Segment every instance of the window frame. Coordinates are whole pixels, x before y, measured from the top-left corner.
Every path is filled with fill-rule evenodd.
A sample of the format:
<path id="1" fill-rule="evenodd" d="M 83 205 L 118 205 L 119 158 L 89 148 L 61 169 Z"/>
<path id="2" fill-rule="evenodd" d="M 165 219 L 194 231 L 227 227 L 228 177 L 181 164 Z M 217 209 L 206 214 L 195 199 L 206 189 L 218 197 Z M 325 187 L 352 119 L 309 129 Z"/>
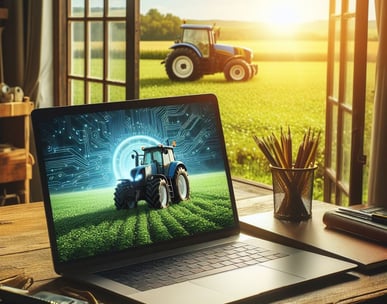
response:
<path id="1" fill-rule="evenodd" d="M 364 138 L 367 58 L 368 26 L 368 0 L 356 0 L 354 13 L 350 11 L 350 0 L 330 0 L 329 36 L 328 47 L 327 83 L 326 106 L 326 131 L 324 177 L 324 201 L 334 203 L 339 205 L 346 204 L 350 205 L 362 203 L 363 183 L 363 171 L 366 158 L 363 151 Z M 345 115 L 351 115 L 350 159 L 345 161 L 343 148 L 345 137 Z M 351 33 L 348 24 L 352 18 L 355 22 L 354 34 L 353 63 L 352 80 L 348 76 L 348 62 L 349 42 L 351 38 Z M 349 169 L 349 184 L 344 183 L 342 173 L 344 169 Z M 351 85 L 351 98 L 350 103 L 346 102 L 346 93 Z M 335 78 L 335 65 L 338 59 L 338 77 Z M 337 36 L 336 25 L 340 23 L 339 40 Z M 338 88 L 338 96 L 334 96 L 335 84 Z M 344 162 L 349 163 L 349 168 L 345 168 Z M 337 123 L 337 131 L 333 127 L 333 123 Z M 339 42 L 339 48 L 335 48 Z M 341 7 L 336 6 L 341 3 Z M 339 55 L 335 52 L 339 50 Z"/>
<path id="2" fill-rule="evenodd" d="M 106 79 L 106 59 L 108 55 L 108 49 L 104 47 L 103 56 L 104 62 L 103 75 L 102 79 L 97 80 L 86 75 L 86 62 L 85 65 L 85 75 L 80 77 L 69 76 L 69 64 L 68 55 L 70 51 L 69 46 L 69 21 L 75 19 L 70 16 L 69 7 L 71 0 L 53 1 L 54 28 L 54 96 L 53 106 L 66 106 L 71 105 L 71 101 L 69 89 L 69 83 L 70 79 L 78 79 L 84 82 L 84 103 L 88 103 L 90 93 L 87 85 L 90 80 L 103 84 L 103 93 L 101 97 L 101 102 L 109 102 L 107 86 L 112 84 L 117 85 L 122 85 L 125 89 L 125 99 L 139 99 L 139 48 L 140 32 L 139 28 L 140 10 L 140 0 L 126 0 L 126 14 L 125 18 L 126 26 L 126 50 L 125 57 L 126 61 L 125 72 L 126 78 L 124 82 L 117 82 Z M 96 18 L 84 16 L 83 18 L 76 18 L 76 20 L 82 21 L 86 24 L 91 20 L 102 20 L 104 29 L 104 45 L 108 44 L 106 32 L 106 23 L 114 19 L 114 17 L 107 17 L 106 11 L 108 7 L 109 1 L 103 0 L 104 4 L 104 12 L 103 17 Z M 89 0 L 85 0 L 85 12 L 87 9 Z M 85 34 L 87 30 L 85 25 Z"/>

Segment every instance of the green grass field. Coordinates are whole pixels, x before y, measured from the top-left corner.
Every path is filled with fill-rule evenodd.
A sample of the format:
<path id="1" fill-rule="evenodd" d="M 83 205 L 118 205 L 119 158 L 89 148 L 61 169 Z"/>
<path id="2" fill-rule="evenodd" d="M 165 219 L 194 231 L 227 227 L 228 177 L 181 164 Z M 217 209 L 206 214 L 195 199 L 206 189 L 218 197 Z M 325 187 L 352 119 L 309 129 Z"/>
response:
<path id="1" fill-rule="evenodd" d="M 142 41 L 140 47 L 142 54 L 147 53 L 150 58 L 158 57 L 156 60 L 140 59 L 140 98 L 206 93 L 214 93 L 218 96 L 231 170 L 233 175 L 271 184 L 271 176 L 267 162 L 252 140 L 252 135 L 264 136 L 274 132 L 279 132 L 281 127 L 290 127 L 296 142 L 300 141 L 305 130 L 310 127 L 325 131 L 325 114 L 326 80 L 327 65 L 325 60 L 321 60 L 326 54 L 327 46 L 326 41 L 280 40 L 263 40 L 261 41 L 222 41 L 222 43 L 249 47 L 253 49 L 255 54 L 255 61 L 259 66 L 258 75 L 248 82 L 238 83 L 232 83 L 226 82 L 223 74 L 204 76 L 201 80 L 190 83 L 171 82 L 166 75 L 164 67 L 161 63 L 161 59 L 168 51 L 168 47 L 173 43 L 168 41 Z M 374 94 L 373 89 L 375 66 L 372 55 L 376 53 L 377 41 L 370 41 L 368 47 L 371 56 L 367 76 L 367 98 L 365 140 L 365 148 L 369 147 L 373 98 Z M 314 199 L 322 199 L 323 182 L 322 177 L 322 168 L 324 160 L 324 135 L 319 146 L 318 162 L 319 168 L 315 177 Z M 114 78 L 124 80 L 123 63 L 118 59 L 112 62 L 111 70 Z M 125 95 L 122 89 L 118 89 L 110 100 L 123 100 Z M 103 64 L 93 64 L 93 74 L 100 75 Z M 100 102 L 100 88 L 97 87 L 94 102 Z M 76 63 L 74 67 L 78 69 L 83 65 Z M 307 61 L 311 58 L 317 58 L 317 61 Z M 81 91 L 74 95 L 83 96 Z M 285 57 L 289 61 L 282 61 Z"/>
<path id="2" fill-rule="evenodd" d="M 322 131 L 317 160 L 319 168 L 316 173 L 313 195 L 315 199 L 323 199 L 323 173 L 325 137 L 324 138 L 325 124 L 326 77 L 327 65 L 325 61 L 269 61 L 257 62 L 259 69 L 258 75 L 248 82 L 236 83 L 226 82 L 223 74 L 204 76 L 201 80 L 190 83 L 171 82 L 167 77 L 163 65 L 157 60 L 140 60 L 140 98 L 146 98 L 164 96 L 204 93 L 214 93 L 218 96 L 229 161 L 232 175 L 242 177 L 271 185 L 271 175 L 267 161 L 252 139 L 252 135 L 265 136 L 272 132 L 279 133 L 281 127 L 291 127 L 295 145 L 300 142 L 305 131 L 310 127 Z M 365 140 L 365 148 L 369 147 L 373 98 L 374 94 L 373 87 L 375 64 L 370 62 L 367 77 L 367 98 Z"/>
<path id="3" fill-rule="evenodd" d="M 115 210 L 113 198 L 114 188 L 62 194 L 58 194 L 51 197 L 56 228 L 57 241 L 60 252 L 60 260 L 65 261 L 111 251 L 121 250 L 130 247 L 147 245 L 157 241 L 166 241 L 176 237 L 183 237 L 194 234 L 232 226 L 234 222 L 231 210 L 226 179 L 223 173 L 212 173 L 214 174 L 189 176 L 191 191 L 191 196 L 190 200 L 174 204 L 167 208 L 161 210 L 149 209 L 145 201 L 140 201 L 137 208 L 128 210 Z"/>
<path id="4" fill-rule="evenodd" d="M 271 184 L 271 177 L 268 164 L 253 140 L 252 135 L 265 136 L 273 132 L 279 132 L 280 128 L 290 126 L 296 142 L 300 141 L 305 130 L 310 127 L 324 131 L 325 121 L 325 78 L 326 62 L 258 62 L 259 68 L 258 75 L 249 82 L 233 83 L 226 82 L 223 74 L 204 76 L 201 80 L 190 83 L 173 83 L 166 76 L 163 65 L 154 60 L 141 60 L 141 76 L 140 97 L 145 98 L 161 96 L 193 94 L 198 93 L 214 93 L 218 96 L 228 155 L 231 168 L 233 175 Z M 322 151 L 324 143 L 323 139 L 319 149 Z M 316 194 L 320 191 L 317 187 Z"/>

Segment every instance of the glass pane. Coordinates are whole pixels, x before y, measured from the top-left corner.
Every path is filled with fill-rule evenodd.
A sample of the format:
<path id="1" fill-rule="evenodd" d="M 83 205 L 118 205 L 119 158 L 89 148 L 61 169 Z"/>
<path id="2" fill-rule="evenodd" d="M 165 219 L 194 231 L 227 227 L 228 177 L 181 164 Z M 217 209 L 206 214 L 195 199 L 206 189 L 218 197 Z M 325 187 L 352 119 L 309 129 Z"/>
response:
<path id="1" fill-rule="evenodd" d="M 331 164 L 330 164 L 332 171 L 333 169 L 336 173 L 337 167 L 337 142 L 338 122 L 338 107 L 339 106 L 335 105 L 332 108 L 332 127 L 331 125 L 332 131 L 332 140 L 331 147 L 332 145 L 331 152 Z"/>
<path id="2" fill-rule="evenodd" d="M 108 86 L 108 101 L 121 101 L 126 100 L 126 90 L 125 86 L 117 86 L 112 85 Z"/>
<path id="3" fill-rule="evenodd" d="M 356 11 L 356 4 L 357 0 L 349 0 L 348 7 L 348 12 L 351 13 L 355 13 Z"/>
<path id="4" fill-rule="evenodd" d="M 345 91 L 344 102 L 349 105 L 352 105 L 353 93 L 353 88 L 354 66 L 354 38 L 355 22 L 355 18 L 350 18 L 352 19 L 348 20 L 348 24 L 347 31 L 348 29 L 347 38 L 346 64 L 345 87 Z"/>
<path id="5" fill-rule="evenodd" d="M 88 103 L 99 103 L 103 102 L 103 84 L 100 83 L 90 82 L 88 83 L 89 97 Z"/>
<path id="6" fill-rule="evenodd" d="M 335 40 L 334 45 L 334 65 L 332 91 L 332 96 L 336 98 L 338 101 L 339 97 L 339 85 L 340 65 L 340 53 L 341 41 L 340 43 L 341 34 L 340 36 L 341 30 L 341 22 L 339 18 L 335 23 Z"/>
<path id="7" fill-rule="evenodd" d="M 374 88 L 376 71 L 376 62 L 377 50 L 378 42 L 372 40 L 368 42 L 368 58 L 373 58 L 367 62 L 367 78 L 366 99 L 365 118 L 364 141 L 364 153 L 367 157 L 368 160 L 370 156 L 372 125 L 374 104 L 375 92 Z M 369 161 L 367 161 L 363 171 L 363 201 L 367 201 L 368 195 L 368 188 L 369 166 Z"/>
<path id="8" fill-rule="evenodd" d="M 108 43 L 108 80 L 125 81 L 126 79 L 125 59 L 126 55 L 126 22 L 108 22 L 108 34 L 109 38 Z"/>
<path id="9" fill-rule="evenodd" d="M 348 195 L 344 192 L 342 192 L 340 205 L 343 206 L 349 206 L 349 199 Z"/>
<path id="10" fill-rule="evenodd" d="M 108 16 L 110 17 L 114 16 L 115 17 L 125 17 L 126 15 L 126 0 L 109 0 L 108 12 Z"/>
<path id="11" fill-rule="evenodd" d="M 334 199 L 336 196 L 336 184 L 332 182 L 328 182 L 330 183 L 330 190 L 331 190 L 329 194 L 329 198 L 328 202 L 330 202 L 334 201 Z"/>
<path id="12" fill-rule="evenodd" d="M 91 77 L 101 79 L 103 78 L 103 22 L 90 22 L 89 25 L 89 68 L 88 75 Z"/>
<path id="13" fill-rule="evenodd" d="M 340 0 L 336 0 L 338 1 L 334 1 L 336 2 L 335 13 L 336 14 L 341 14 L 342 6 L 342 1 Z"/>
<path id="14" fill-rule="evenodd" d="M 85 0 L 70 0 L 69 3 L 70 10 L 69 8 L 70 13 L 70 17 L 84 17 L 85 15 Z"/>
<path id="15" fill-rule="evenodd" d="M 351 153 L 352 126 L 352 116 L 349 112 L 344 112 L 343 117 L 343 125 L 342 148 L 342 163 L 341 172 L 340 177 L 341 175 L 341 181 L 348 190 L 350 178 Z"/>
<path id="16" fill-rule="evenodd" d="M 85 94 L 84 89 L 84 82 L 80 80 L 70 80 L 69 89 L 70 95 L 71 105 L 77 105 L 84 104 L 84 98 Z"/>
<path id="17" fill-rule="evenodd" d="M 84 76 L 85 73 L 84 68 L 85 41 L 84 38 L 84 22 L 70 22 L 69 29 L 70 27 L 70 35 L 69 40 L 70 50 L 69 57 L 70 71 L 70 75 Z"/>
<path id="18" fill-rule="evenodd" d="M 89 11 L 88 13 L 90 17 L 101 17 L 103 16 L 104 0 L 89 0 Z"/>

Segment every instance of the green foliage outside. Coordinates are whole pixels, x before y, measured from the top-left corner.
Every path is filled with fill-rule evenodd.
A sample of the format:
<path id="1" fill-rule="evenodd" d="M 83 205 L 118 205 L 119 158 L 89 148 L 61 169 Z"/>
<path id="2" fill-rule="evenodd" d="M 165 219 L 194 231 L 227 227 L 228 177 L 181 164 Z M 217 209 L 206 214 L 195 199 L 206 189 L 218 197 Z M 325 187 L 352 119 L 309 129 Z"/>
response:
<path id="1" fill-rule="evenodd" d="M 141 40 L 175 40 L 178 36 L 180 32 L 180 26 L 182 22 L 180 18 L 170 14 L 163 15 L 156 9 L 150 9 L 146 15 L 141 15 Z"/>
<path id="2" fill-rule="evenodd" d="M 271 185 L 271 175 L 267 161 L 252 139 L 252 135 L 265 136 L 274 133 L 279 133 L 281 127 L 285 128 L 290 127 L 294 138 L 294 145 L 299 144 L 304 133 L 309 127 L 322 131 L 322 136 L 318 151 L 317 160 L 318 169 L 315 176 L 314 199 L 323 200 L 323 168 L 324 164 L 325 128 L 326 62 L 295 61 L 279 62 L 270 61 L 258 62 L 259 68 L 258 75 L 248 82 L 236 83 L 226 82 L 223 74 L 204 76 L 201 80 L 190 83 L 171 82 L 166 75 L 163 64 L 156 60 L 140 60 L 140 98 L 147 98 L 163 96 L 210 93 L 214 93 L 218 96 L 228 155 L 232 175 L 242 177 Z M 367 83 L 366 117 L 364 153 L 369 154 L 371 131 L 371 123 L 374 93 L 373 88 L 375 64 L 370 62 L 368 70 Z M 367 183 L 367 167 L 363 181 Z"/>
<path id="3" fill-rule="evenodd" d="M 189 176 L 191 188 L 191 199 L 161 210 L 149 209 L 145 201 L 140 201 L 138 208 L 127 210 L 116 210 L 113 202 L 114 187 L 99 190 L 53 195 L 51 198 L 53 205 L 54 220 L 57 225 L 56 233 L 58 246 L 61 253 L 59 260 L 64 261 L 85 257 L 110 251 L 122 250 L 131 246 L 141 246 L 150 244 L 157 241 L 167 241 L 175 237 L 182 237 L 223 227 L 229 227 L 233 225 L 233 220 L 225 177 L 223 174 L 215 173 L 206 175 Z"/>
<path id="4" fill-rule="evenodd" d="M 267 161 L 258 149 L 252 139 L 252 135 L 265 136 L 273 132 L 279 132 L 281 127 L 291 126 L 295 144 L 301 141 L 301 137 L 308 127 L 324 131 L 325 127 L 326 65 L 326 61 L 305 61 L 301 60 L 287 61 L 257 61 L 259 68 L 258 75 L 248 82 L 238 83 L 227 83 L 223 74 L 204 76 L 201 80 L 194 82 L 171 82 L 168 78 L 161 60 L 141 60 L 140 62 L 140 98 L 207 93 L 214 93 L 218 95 L 228 154 L 232 175 L 242 177 L 271 185 L 271 176 Z M 371 135 L 371 122 L 373 99 L 374 94 L 373 87 L 375 64 L 370 62 L 367 77 L 367 98 L 364 153 L 368 154 L 369 143 Z M 324 152 L 325 140 L 323 135 L 320 143 L 317 161 L 319 168 L 316 174 L 313 198 L 323 200 L 323 178 L 322 170 L 324 163 Z M 112 61 L 112 69 L 115 79 L 124 79 L 123 62 L 120 58 Z M 125 100 L 124 90 L 118 87 L 111 92 L 112 100 Z M 319 49 L 312 40 L 309 46 L 305 43 L 303 51 Z M 102 64 L 93 64 L 92 69 L 97 70 L 102 69 Z M 91 102 L 101 102 L 98 93 Z M 258 43 L 249 41 L 241 41 L 240 45 Z M 157 48 L 157 42 L 151 42 L 152 47 Z M 74 67 L 82 67 L 82 64 L 75 64 Z M 367 182 L 366 174 L 363 183 Z M 83 93 L 76 92 L 75 96 Z M 321 41 L 316 44 L 321 45 Z"/>
<path id="5" fill-rule="evenodd" d="M 325 123 L 326 73 L 327 69 L 326 59 L 327 42 L 320 40 L 242 40 L 224 41 L 227 44 L 250 47 L 254 50 L 254 58 L 259 67 L 258 75 L 248 82 L 240 83 L 228 83 L 222 74 L 204 76 L 201 80 L 190 83 L 170 82 L 161 61 L 167 54 L 172 41 L 140 41 L 140 97 L 142 98 L 212 92 L 218 95 L 232 174 L 264 183 L 271 184 L 271 177 L 267 162 L 257 149 L 251 135 L 265 136 L 272 132 L 279 132 L 280 128 L 290 126 L 296 142 L 308 127 L 322 130 L 324 135 Z M 368 45 L 370 63 L 368 63 L 366 120 L 365 131 L 365 155 L 369 153 L 374 89 L 375 65 L 374 61 L 377 47 L 377 41 L 370 41 Z M 324 138 L 322 138 L 319 148 L 318 161 L 319 169 L 315 178 L 314 199 L 322 199 L 323 188 L 322 169 L 324 162 Z M 110 68 L 113 79 L 125 80 L 124 60 L 118 56 L 111 60 Z M 102 60 L 94 57 L 91 69 L 92 75 L 102 75 Z M 110 100 L 125 100 L 125 92 L 118 86 L 112 89 Z M 74 65 L 75 69 L 80 69 L 84 66 L 78 58 Z M 99 94 L 95 94 L 91 102 L 100 102 Z M 83 96 L 81 91 L 77 89 L 74 96 Z M 366 184 L 368 171 L 366 166 L 364 180 Z M 121 48 L 117 44 L 114 49 L 119 53 Z M 81 70 L 75 74 L 84 74 Z M 98 87 L 95 92 L 101 92 Z"/>
<path id="6" fill-rule="evenodd" d="M 257 181 L 271 185 L 271 175 L 267 161 L 252 139 L 253 135 L 264 136 L 268 135 L 272 132 L 279 133 L 281 126 L 286 128 L 290 125 L 295 143 L 300 143 L 304 132 L 310 127 L 319 130 L 325 130 L 325 102 L 326 62 L 259 62 L 259 71 L 257 76 L 248 82 L 232 83 L 226 81 L 223 74 L 217 74 L 203 77 L 200 81 L 186 83 L 172 82 L 166 76 L 163 65 L 155 60 L 141 60 L 140 71 L 140 98 L 146 98 L 164 96 L 209 93 L 215 93 L 219 99 L 220 109 L 230 167 L 233 175 Z M 317 160 L 320 169 L 317 173 L 314 194 L 316 198 L 322 198 L 322 172 L 324 140 L 324 135 L 319 148 Z"/>

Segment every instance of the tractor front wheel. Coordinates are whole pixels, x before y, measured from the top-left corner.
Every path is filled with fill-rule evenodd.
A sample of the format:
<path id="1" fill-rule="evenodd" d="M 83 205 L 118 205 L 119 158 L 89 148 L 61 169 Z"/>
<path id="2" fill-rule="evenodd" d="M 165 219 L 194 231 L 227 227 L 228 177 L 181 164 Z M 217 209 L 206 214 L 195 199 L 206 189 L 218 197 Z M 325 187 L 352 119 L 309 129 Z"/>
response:
<path id="1" fill-rule="evenodd" d="M 167 182 L 163 178 L 155 177 L 147 182 L 145 196 L 146 201 L 147 201 L 151 208 L 160 209 L 168 207 L 169 203 L 169 195 Z"/>
<path id="2" fill-rule="evenodd" d="M 124 209 L 132 208 L 136 208 L 137 206 L 137 202 L 136 198 L 132 195 L 133 192 L 131 188 L 131 182 L 127 180 L 123 181 L 121 181 L 117 186 L 115 190 L 114 197 L 115 206 L 117 210 Z"/>
<path id="3" fill-rule="evenodd" d="M 185 47 L 174 49 L 167 57 L 165 63 L 166 72 L 169 78 L 174 81 L 194 81 L 200 79 L 203 75 L 200 64 L 200 59 L 196 53 L 192 49 Z"/>
<path id="4" fill-rule="evenodd" d="M 250 67 L 248 63 L 245 60 L 241 59 L 232 59 L 225 65 L 224 72 L 225 78 L 229 81 L 245 81 L 249 80 L 252 76 L 252 72 Z"/>
<path id="5" fill-rule="evenodd" d="M 189 184 L 188 175 L 185 169 L 181 167 L 179 167 L 176 171 L 176 172 L 173 179 L 173 183 L 174 199 L 173 198 L 174 203 L 177 203 L 181 201 L 189 199 L 190 191 Z"/>

